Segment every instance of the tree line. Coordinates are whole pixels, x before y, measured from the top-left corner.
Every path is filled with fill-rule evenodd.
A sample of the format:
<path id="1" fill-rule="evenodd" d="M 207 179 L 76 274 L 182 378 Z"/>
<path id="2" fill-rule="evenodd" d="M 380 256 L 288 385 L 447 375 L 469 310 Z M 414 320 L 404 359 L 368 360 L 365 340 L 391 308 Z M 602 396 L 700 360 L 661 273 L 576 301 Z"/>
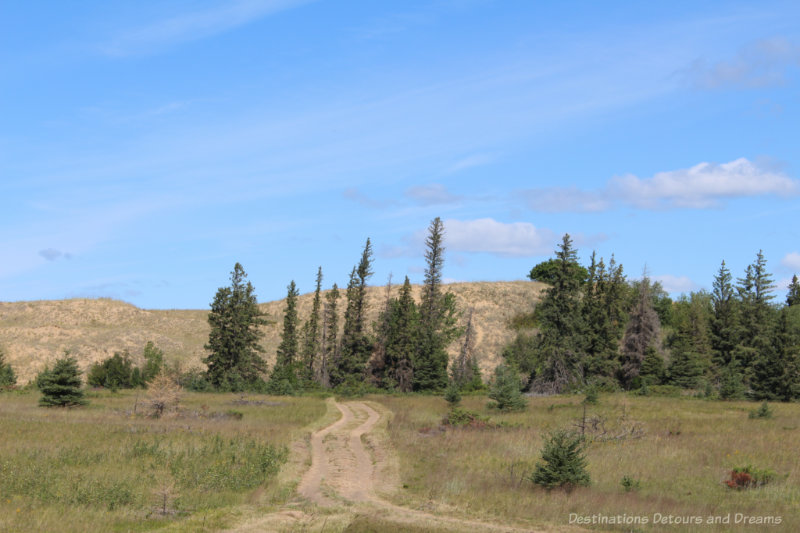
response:
<path id="1" fill-rule="evenodd" d="M 724 260 L 715 276 L 712 291 L 699 290 L 673 300 L 645 273 L 641 280 L 629 281 L 613 256 L 607 264 L 593 253 L 587 267 L 580 265 L 569 235 L 565 235 L 553 258 L 533 268 L 529 277 L 550 284 L 541 301 L 527 317 L 527 323 L 536 327 L 536 333 L 520 331 L 503 353 L 505 363 L 520 373 L 523 388 L 534 392 L 555 393 L 580 389 L 590 385 L 612 389 L 620 388 L 647 391 L 650 386 L 671 385 L 726 399 L 743 398 L 789 401 L 800 397 L 800 284 L 796 275 L 792 279 L 785 302 L 776 302 L 775 285 L 762 252 L 758 252 L 755 259 L 735 281 Z"/>
<path id="2" fill-rule="evenodd" d="M 481 387 L 480 373 L 473 353 L 474 333 L 470 319 L 465 329 L 458 326 L 460 315 L 453 294 L 443 289 L 442 274 L 444 263 L 444 225 L 438 216 L 430 224 L 426 241 L 424 279 L 419 304 L 413 298 L 410 280 L 406 277 L 397 296 L 392 296 L 391 280 L 387 285 L 385 298 L 376 323 L 368 323 L 367 286 L 372 275 L 373 255 L 371 240 L 367 239 L 358 263 L 352 268 L 347 286 L 342 292 L 335 282 L 323 297 L 322 290 L 323 272 L 318 268 L 310 316 L 301 324 L 297 309 L 298 290 L 293 279 L 287 288 L 281 338 L 273 368 L 268 371 L 259 340 L 264 335 L 260 328 L 267 323 L 259 309 L 254 289 L 242 267 L 237 262 L 231 275 L 231 286 L 218 289 L 211 306 L 208 350 L 206 380 L 211 388 L 219 390 L 261 390 L 276 394 L 292 394 L 305 390 L 334 387 L 343 390 L 363 389 L 366 385 L 387 390 L 412 391 L 443 390 L 451 379 L 464 388 Z M 463 334 L 466 339 L 450 373 L 447 347 Z M 343 308 L 343 325 L 339 324 Z"/>

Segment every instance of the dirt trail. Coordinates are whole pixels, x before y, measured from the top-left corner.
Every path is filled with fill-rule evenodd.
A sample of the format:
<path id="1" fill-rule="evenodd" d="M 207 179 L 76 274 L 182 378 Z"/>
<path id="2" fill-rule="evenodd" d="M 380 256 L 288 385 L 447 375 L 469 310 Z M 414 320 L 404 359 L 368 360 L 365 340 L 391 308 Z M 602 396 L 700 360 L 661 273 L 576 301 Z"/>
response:
<path id="1" fill-rule="evenodd" d="M 357 512 L 368 513 L 378 512 L 382 518 L 398 522 L 465 531 L 510 532 L 533 531 L 531 530 L 442 516 L 418 510 L 401 507 L 383 499 L 377 492 L 376 487 L 386 485 L 377 478 L 382 469 L 382 463 L 392 454 L 386 443 L 374 438 L 370 439 L 372 455 L 366 450 L 361 437 L 371 432 L 382 416 L 365 402 L 351 402 L 343 403 L 333 402 L 342 415 L 339 420 L 313 434 L 311 438 L 312 465 L 303 477 L 298 487 L 298 494 L 319 505 L 327 508 L 345 505 L 355 507 Z"/>

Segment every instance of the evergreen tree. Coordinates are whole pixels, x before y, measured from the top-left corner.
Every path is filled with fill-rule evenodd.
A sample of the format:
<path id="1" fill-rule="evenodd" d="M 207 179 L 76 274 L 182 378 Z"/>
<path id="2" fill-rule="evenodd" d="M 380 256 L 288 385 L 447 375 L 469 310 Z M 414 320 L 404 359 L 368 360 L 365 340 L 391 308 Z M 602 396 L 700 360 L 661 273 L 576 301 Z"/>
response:
<path id="1" fill-rule="evenodd" d="M 126 350 L 125 352 L 117 352 L 111 357 L 101 362 L 95 363 L 91 366 L 87 376 L 87 384 L 93 387 L 102 387 L 113 390 L 120 389 L 127 389 L 138 385 L 133 383 L 133 366 L 129 354 Z"/>
<path id="2" fill-rule="evenodd" d="M 739 343 L 736 348 L 736 357 L 742 364 L 745 369 L 745 377 L 747 383 L 752 372 L 752 366 L 756 358 L 772 349 L 771 333 L 775 322 L 775 309 L 770 303 L 775 297 L 773 293 L 774 287 L 771 275 L 766 271 L 766 261 L 761 250 L 759 251 L 755 261 L 746 268 L 745 276 L 739 279 L 737 289 L 739 298 L 740 314 L 742 326 L 742 332 Z"/>
<path id="3" fill-rule="evenodd" d="M 319 363 L 318 359 L 321 348 L 320 335 L 320 317 L 321 299 L 322 269 L 320 265 L 318 269 L 311 313 L 303 328 L 303 343 L 302 358 L 303 362 L 302 379 L 305 383 L 311 383 L 314 379 L 315 373 L 314 369 Z"/>
<path id="4" fill-rule="evenodd" d="M 789 308 L 785 308 L 780 314 L 772 336 L 772 345 L 766 349 L 760 351 L 753 362 L 750 383 L 753 398 L 760 400 L 772 400 L 789 401 L 796 397 L 800 383 L 800 333 L 791 323 L 789 317 Z"/>
<path id="5" fill-rule="evenodd" d="M 455 384 L 460 390 L 468 391 L 479 390 L 484 387 L 476 356 L 474 352 L 476 336 L 473 325 L 474 309 L 470 309 L 464 333 L 464 337 L 459 354 L 453 362 L 451 373 L 451 382 Z"/>
<path id="6" fill-rule="evenodd" d="M 733 286 L 731 274 L 723 261 L 719 270 L 714 279 L 711 300 L 713 308 L 713 315 L 710 325 L 712 356 L 713 361 L 717 368 L 725 368 L 730 364 L 736 347 L 739 342 L 740 328 L 737 310 L 737 303 Z"/>
<path id="7" fill-rule="evenodd" d="M 319 370 L 318 381 L 324 387 L 330 387 L 330 375 L 331 367 L 335 365 L 338 360 L 339 351 L 338 332 L 338 306 L 339 292 L 337 284 L 334 283 L 331 290 L 325 296 L 326 301 L 323 312 L 322 345 L 322 358 Z"/>
<path id="8" fill-rule="evenodd" d="M 621 380 L 628 388 L 635 386 L 636 380 L 640 373 L 641 367 L 647 348 L 654 346 L 658 339 L 660 328 L 660 322 L 652 304 L 650 278 L 645 274 L 638 287 L 636 301 L 630 315 L 623 340 L 622 351 Z"/>
<path id="9" fill-rule="evenodd" d="M 156 376 L 160 374 L 164 363 L 164 353 L 152 341 L 148 341 L 143 350 L 144 365 L 141 372 L 141 377 L 143 382 L 148 383 L 152 381 Z"/>
<path id="10" fill-rule="evenodd" d="M 15 385 L 17 381 L 15 373 L 11 365 L 5 362 L 5 351 L 0 347 L 0 389 L 11 387 Z"/>
<path id="11" fill-rule="evenodd" d="M 579 434 L 565 430 L 556 430 L 545 437 L 541 460 L 537 463 L 534 471 L 530 479 L 534 483 L 550 490 L 554 488 L 563 488 L 568 491 L 577 486 L 586 486 L 590 484 L 590 477 L 586 469 L 587 462 L 585 454 L 586 442 Z"/>
<path id="12" fill-rule="evenodd" d="M 791 282 L 788 286 L 788 291 L 786 299 L 786 305 L 792 307 L 790 306 L 800 305 L 800 282 L 798 281 L 798 277 L 795 273 L 792 278 Z"/>
<path id="13" fill-rule="evenodd" d="M 526 408 L 527 403 L 521 393 L 519 376 L 514 368 L 505 364 L 496 366 L 488 397 L 494 401 L 489 403 L 489 407 L 496 408 L 502 411 L 509 411 L 522 410 Z"/>
<path id="14" fill-rule="evenodd" d="M 629 296 L 622 266 L 617 264 L 612 256 L 607 270 L 602 258 L 597 262 L 593 252 L 587 282 L 584 286 L 584 294 L 582 302 L 582 316 L 585 326 L 585 340 L 587 356 L 585 362 L 584 375 L 614 377 L 619 372 L 619 346 L 626 322 L 626 303 Z"/>
<path id="15" fill-rule="evenodd" d="M 331 373 L 331 383 L 335 386 L 346 382 L 362 380 L 366 369 L 366 364 L 372 352 L 373 344 L 366 327 L 366 321 L 367 303 L 366 298 L 367 280 L 372 276 L 372 250 L 370 239 L 367 239 L 359 264 L 352 270 L 346 293 L 347 305 L 345 312 L 345 321 L 342 334 L 340 354 Z"/>
<path id="16" fill-rule="evenodd" d="M 446 388 L 448 381 L 448 358 L 447 347 L 459 334 L 457 323 L 458 316 L 453 293 L 442 291 L 442 276 L 444 261 L 444 226 L 440 218 L 436 217 L 429 226 L 425 254 L 426 266 L 420 308 L 419 348 L 414 365 L 414 390 L 440 390 Z"/>
<path id="17" fill-rule="evenodd" d="M 375 332 L 375 337 L 374 350 L 368 366 L 368 372 L 374 384 L 379 387 L 392 389 L 393 385 L 388 383 L 387 376 L 387 365 L 386 348 L 390 327 L 390 322 L 392 315 L 392 308 L 395 300 L 392 296 L 392 275 L 390 274 L 385 287 L 385 295 L 383 308 L 380 313 L 377 322 L 372 325 Z"/>
<path id="18" fill-rule="evenodd" d="M 648 385 L 658 385 L 663 382 L 665 374 L 664 358 L 654 346 L 647 346 L 640 370 L 641 383 Z"/>
<path id="19" fill-rule="evenodd" d="M 743 379 L 743 376 L 738 362 L 735 357 L 721 369 L 720 377 L 719 398 L 725 400 L 736 400 L 744 398 L 746 390 Z"/>
<path id="20" fill-rule="evenodd" d="M 673 320 L 673 331 L 669 336 L 667 342 L 672 354 L 669 371 L 671 383 L 686 388 L 694 388 L 700 385 L 700 379 L 709 367 L 711 358 L 711 345 L 709 337 L 709 322 L 712 315 L 711 298 L 706 292 L 692 293 L 688 299 L 685 295 L 674 305 Z"/>
<path id="21" fill-rule="evenodd" d="M 299 293 L 293 279 L 287 287 L 286 307 L 284 313 L 284 321 L 280 344 L 277 349 L 276 362 L 269 380 L 269 390 L 274 393 L 290 394 L 297 390 L 299 383 L 297 374 L 298 360 L 298 329 L 297 300 Z"/>
<path id="22" fill-rule="evenodd" d="M 384 323 L 385 330 L 383 333 L 385 345 L 384 355 L 385 379 L 384 386 L 391 389 L 395 387 L 402 392 L 408 392 L 412 390 L 414 378 L 414 364 L 419 343 L 419 312 L 413 298 L 411 285 L 407 275 L 397 298 L 391 300 L 387 311 L 388 315 Z"/>
<path id="23" fill-rule="evenodd" d="M 56 361 L 53 368 L 42 375 L 38 385 L 43 395 L 39 401 L 39 405 L 48 407 L 55 406 L 68 406 L 83 405 L 87 403 L 81 385 L 80 371 L 78 368 L 76 359 L 65 352 L 64 356 Z"/>
<path id="24" fill-rule="evenodd" d="M 261 355 L 264 351 L 259 342 L 264 333 L 258 328 L 266 323 L 258 306 L 253 284 L 246 280 L 247 275 L 240 264 L 236 263 L 231 274 L 231 286 L 219 288 L 212 303 L 208 319 L 210 326 L 209 341 L 204 348 L 211 353 L 203 361 L 207 366 L 207 380 L 217 389 L 239 391 L 257 386 L 267 366 Z"/>
<path id="25" fill-rule="evenodd" d="M 534 371 L 533 388 L 545 392 L 560 392 L 583 381 L 583 367 L 585 363 L 585 347 L 584 324 L 581 312 L 581 282 L 575 277 L 573 265 L 577 263 L 577 252 L 573 249 L 571 237 L 566 233 L 556 253 L 556 260 L 559 268 L 554 272 L 553 284 L 547 291 L 537 310 L 540 329 L 536 339 L 535 355 L 537 360 Z"/>

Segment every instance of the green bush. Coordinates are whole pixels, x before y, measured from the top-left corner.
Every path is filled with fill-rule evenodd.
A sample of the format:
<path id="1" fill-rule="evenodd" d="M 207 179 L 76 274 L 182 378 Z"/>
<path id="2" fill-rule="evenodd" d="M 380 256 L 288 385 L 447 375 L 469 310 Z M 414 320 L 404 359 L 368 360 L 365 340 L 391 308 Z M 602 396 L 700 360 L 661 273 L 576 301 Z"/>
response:
<path id="1" fill-rule="evenodd" d="M 764 401 L 758 409 L 751 410 L 749 413 L 749 419 L 771 419 L 773 415 L 773 412 L 768 403 L 769 402 Z"/>
<path id="2" fill-rule="evenodd" d="M 0 351 L 0 389 L 8 388 L 13 387 L 16 383 L 16 377 L 15 373 L 10 365 L 4 362 L 5 354 L 1 348 Z"/>
<path id="3" fill-rule="evenodd" d="M 458 386 L 452 381 L 451 381 L 445 391 L 444 397 L 445 399 L 451 407 L 455 407 L 459 405 L 461 401 L 461 395 Z"/>
<path id="4" fill-rule="evenodd" d="M 495 401 L 488 403 L 488 407 L 498 409 L 502 411 L 514 411 L 526 409 L 527 403 L 520 392 L 520 381 L 515 368 L 502 364 L 495 368 L 495 374 L 494 379 L 490 387 L 489 398 Z"/>
<path id="5" fill-rule="evenodd" d="M 620 484 L 625 492 L 638 491 L 640 488 L 640 481 L 628 475 L 624 475 L 621 480 Z"/>
<path id="6" fill-rule="evenodd" d="M 36 381 L 43 395 L 39 401 L 39 405 L 48 407 L 57 406 L 68 406 L 83 405 L 87 403 L 81 385 L 80 372 L 78 368 L 76 359 L 65 353 L 64 357 L 57 360 L 52 370 L 45 370 Z"/>
<path id="7" fill-rule="evenodd" d="M 575 486 L 588 486 L 590 482 L 590 476 L 586 469 L 587 461 L 585 455 L 586 442 L 580 435 L 574 432 L 562 429 L 550 433 L 546 436 L 540 460 L 536 465 L 534 472 L 529 478 L 533 483 L 541 486 L 548 490 L 555 488 L 562 488 L 570 492 Z"/>

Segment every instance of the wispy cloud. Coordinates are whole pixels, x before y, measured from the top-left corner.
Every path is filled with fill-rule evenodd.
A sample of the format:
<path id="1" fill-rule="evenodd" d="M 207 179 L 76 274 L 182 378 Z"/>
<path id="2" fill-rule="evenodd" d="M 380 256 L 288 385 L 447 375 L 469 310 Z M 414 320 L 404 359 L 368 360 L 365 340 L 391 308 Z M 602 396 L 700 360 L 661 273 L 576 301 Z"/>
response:
<path id="1" fill-rule="evenodd" d="M 451 204 L 459 202 L 463 197 L 451 193 L 444 185 L 438 184 L 428 184 L 430 185 L 415 186 L 410 188 L 405 191 L 405 196 L 415 202 L 424 206 Z"/>
<path id="2" fill-rule="evenodd" d="M 686 69 L 681 72 L 690 84 L 698 88 L 705 89 L 720 89 L 731 87 L 759 88 L 786 84 L 786 71 L 792 67 L 800 67 L 800 47 L 782 37 L 775 37 L 752 43 L 741 49 L 734 59 L 709 64 L 703 59 L 696 60 Z"/>
<path id="3" fill-rule="evenodd" d="M 55 261 L 60 258 L 69 259 L 71 258 L 71 254 L 63 252 L 59 250 L 52 248 L 48 248 L 39 251 L 39 255 L 48 261 Z"/>
<path id="4" fill-rule="evenodd" d="M 677 276 L 669 274 L 663 274 L 661 275 L 652 276 L 654 280 L 660 282 L 664 290 L 671 294 L 684 293 L 690 292 L 699 288 L 699 285 L 686 276 Z"/>
<path id="5" fill-rule="evenodd" d="M 217 7 L 185 13 L 154 22 L 150 24 L 123 32 L 110 42 L 102 46 L 103 53 L 114 56 L 123 56 L 154 52 L 158 49 L 213 36 L 222 33 L 264 17 L 308 2 L 310 0 L 237 0 L 218 3 Z"/>
<path id="6" fill-rule="evenodd" d="M 800 253 L 796 252 L 792 252 L 785 255 L 781 261 L 782 266 L 791 270 L 796 270 L 800 271 Z"/>
<path id="7" fill-rule="evenodd" d="M 453 251 L 486 253 L 503 256 L 529 257 L 548 254 L 552 251 L 556 238 L 555 233 L 548 229 L 535 227 L 532 223 L 524 222 L 503 223 L 490 218 L 482 218 L 471 220 L 463 220 L 451 219 L 444 221 L 445 231 L 445 240 L 447 248 Z"/>
<path id="8" fill-rule="evenodd" d="M 704 162 L 689 168 L 656 173 L 652 178 L 642 178 L 632 175 L 613 177 L 601 190 L 584 190 L 573 187 L 537 189 L 524 191 L 528 205 L 535 210 L 546 212 L 574 211 L 579 212 L 603 211 L 619 205 L 627 205 L 642 209 L 701 208 L 718 207 L 726 199 L 769 195 L 778 196 L 790 196 L 800 192 L 800 183 L 782 173 L 761 167 L 743 157 L 732 162 L 720 164 Z"/>

